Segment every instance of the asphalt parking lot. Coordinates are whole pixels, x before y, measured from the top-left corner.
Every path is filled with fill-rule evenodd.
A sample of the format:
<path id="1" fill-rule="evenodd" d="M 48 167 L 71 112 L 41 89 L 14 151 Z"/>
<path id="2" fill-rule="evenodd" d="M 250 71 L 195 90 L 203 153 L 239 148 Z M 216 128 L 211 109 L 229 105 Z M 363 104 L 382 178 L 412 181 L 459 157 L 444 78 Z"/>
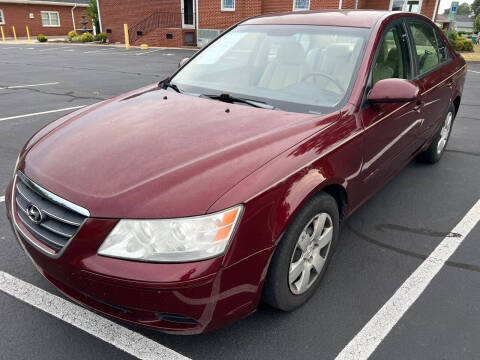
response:
<path id="1" fill-rule="evenodd" d="M 374 335 L 382 339 L 382 330 L 385 337 L 373 351 L 370 359 L 480 359 L 480 223 L 464 235 L 453 230 L 480 198 L 480 63 L 470 64 L 462 102 L 445 155 L 438 165 L 429 166 L 413 162 L 346 221 L 335 256 L 318 291 L 306 305 L 292 313 L 281 313 L 261 304 L 256 314 L 223 329 L 198 336 L 173 336 L 115 322 L 119 337 L 99 336 L 107 325 L 94 317 L 79 330 L 78 316 L 68 312 L 77 308 L 65 308 L 48 297 L 50 293 L 63 299 L 62 295 L 38 273 L 16 241 L 5 216 L 3 193 L 11 176 L 18 153 L 27 139 L 40 127 L 80 106 L 88 105 L 163 79 L 175 70 L 180 59 L 191 54 L 192 50 L 132 50 L 127 52 L 121 48 L 46 44 L 32 45 L 4 45 L 0 43 L 0 321 L 0 359 L 71 359 L 98 358 L 133 359 L 142 352 L 138 340 L 151 340 L 143 358 L 156 358 L 154 348 L 171 350 L 191 359 L 335 359 L 369 322 L 406 282 L 413 273 L 431 259 L 430 255 L 440 243 L 447 244 L 461 237 L 463 241 L 445 264 L 392 325 L 391 331 L 382 323 L 374 324 Z M 42 311 L 2 291 L 3 273 L 28 283 L 13 283 L 25 297 L 38 296 L 34 289 L 42 289 L 48 306 Z M 393 303 L 391 309 L 400 308 L 402 304 Z M 121 341 L 131 334 L 131 341 Z M 166 352 L 165 357 L 175 354 Z"/>

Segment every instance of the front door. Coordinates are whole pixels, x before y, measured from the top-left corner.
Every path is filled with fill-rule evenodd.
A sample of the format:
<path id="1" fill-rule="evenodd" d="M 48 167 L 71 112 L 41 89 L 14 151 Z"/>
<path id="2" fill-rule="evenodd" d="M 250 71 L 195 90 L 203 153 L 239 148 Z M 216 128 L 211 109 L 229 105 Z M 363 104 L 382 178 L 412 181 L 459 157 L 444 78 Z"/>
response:
<path id="1" fill-rule="evenodd" d="M 364 155 L 364 163 L 362 171 L 362 180 L 368 192 L 375 192 L 391 176 L 402 167 L 419 146 L 418 133 L 423 121 L 418 104 L 414 102 L 403 103 L 365 104 L 360 112 L 360 116 L 364 129 L 363 141 Z M 371 70 L 368 89 L 372 88 L 378 81 L 388 78 L 412 79 L 413 70 L 406 30 L 402 22 L 398 22 L 385 29 L 376 51 L 375 59 Z"/>
<path id="2" fill-rule="evenodd" d="M 182 28 L 194 28 L 195 22 L 194 0 L 179 0 L 181 1 L 182 23 Z"/>

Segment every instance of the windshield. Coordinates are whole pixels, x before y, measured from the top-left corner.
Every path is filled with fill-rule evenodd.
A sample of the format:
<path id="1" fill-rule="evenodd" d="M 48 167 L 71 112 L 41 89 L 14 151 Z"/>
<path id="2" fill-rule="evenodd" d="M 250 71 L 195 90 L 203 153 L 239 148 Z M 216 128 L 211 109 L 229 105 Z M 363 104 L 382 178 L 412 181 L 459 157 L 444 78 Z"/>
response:
<path id="1" fill-rule="evenodd" d="M 340 108 L 348 98 L 363 51 L 368 29 L 342 27 L 299 25 L 240 25 L 222 36 L 183 67 L 170 81 L 183 91 L 200 95 L 214 95 L 227 94 L 240 98 L 259 101 L 285 111 L 313 113 L 327 113 Z"/>

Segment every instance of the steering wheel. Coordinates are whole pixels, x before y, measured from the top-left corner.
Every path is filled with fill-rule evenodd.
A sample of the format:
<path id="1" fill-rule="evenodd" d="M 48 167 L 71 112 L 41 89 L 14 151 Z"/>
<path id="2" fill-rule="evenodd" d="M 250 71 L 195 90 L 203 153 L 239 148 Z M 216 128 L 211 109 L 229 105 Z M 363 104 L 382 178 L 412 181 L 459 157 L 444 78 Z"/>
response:
<path id="1" fill-rule="evenodd" d="M 339 81 L 335 78 L 328 74 L 321 72 L 310 72 L 312 73 L 307 73 L 307 74 L 303 76 L 302 81 L 304 81 L 309 78 L 312 77 L 317 76 L 325 78 L 329 80 L 342 92 L 340 93 L 345 93 L 345 90 Z"/>

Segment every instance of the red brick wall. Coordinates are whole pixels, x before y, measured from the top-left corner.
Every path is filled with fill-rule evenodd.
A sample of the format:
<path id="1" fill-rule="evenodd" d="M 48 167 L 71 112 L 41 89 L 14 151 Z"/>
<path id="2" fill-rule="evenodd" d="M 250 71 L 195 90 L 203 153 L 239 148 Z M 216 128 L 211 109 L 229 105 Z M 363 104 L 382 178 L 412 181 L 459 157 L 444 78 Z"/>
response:
<path id="1" fill-rule="evenodd" d="M 263 12 L 267 13 L 272 12 L 287 12 L 293 10 L 293 0 L 263 0 Z M 310 0 L 310 10 L 331 9 L 338 9 L 339 1 L 337 0 Z"/>
<path id="2" fill-rule="evenodd" d="M 431 19 L 433 19 L 435 7 L 435 0 L 423 0 L 421 12 L 424 15 L 430 18 Z"/>
<path id="3" fill-rule="evenodd" d="M 358 8 L 361 9 L 368 9 L 383 10 L 387 10 L 389 9 L 390 1 L 388 0 L 359 0 L 358 4 Z"/>
<path id="4" fill-rule="evenodd" d="M 235 11 L 221 11 L 221 0 L 198 0 L 199 12 L 199 29 L 225 29 L 238 22 L 246 18 L 257 15 L 262 14 L 262 0 L 236 0 Z"/>
<path id="5" fill-rule="evenodd" d="M 39 34 L 43 34 L 47 36 L 66 36 L 70 30 L 73 30 L 73 26 L 71 12 L 72 7 L 67 6 L 35 5 L 4 3 L 0 3 L 0 7 L 3 11 L 6 25 L 2 25 L 4 29 L 6 37 L 13 37 L 12 26 L 15 26 L 17 37 L 26 37 L 26 26 L 28 25 L 31 37 L 35 37 Z M 42 27 L 40 11 L 58 11 L 60 19 L 60 27 Z M 82 15 L 86 8 L 84 7 L 76 7 L 75 12 L 76 28 L 83 28 L 83 25 L 80 24 Z M 29 16 L 30 12 L 34 14 L 34 18 L 30 20 Z M 90 23 L 87 28 L 91 29 Z"/>
<path id="6" fill-rule="evenodd" d="M 358 9 L 368 9 L 387 10 L 389 9 L 390 1 L 388 0 L 359 0 L 358 5 Z M 422 14 L 432 19 L 435 7 L 435 0 L 423 0 L 421 11 L 421 15 Z M 353 8 L 354 0 L 344 0 L 343 4 L 343 8 Z M 350 7 L 346 7 L 347 1 Z"/>
<path id="7" fill-rule="evenodd" d="M 194 29 L 190 30 L 183 30 L 179 28 L 170 28 L 172 29 L 164 28 L 160 28 L 162 29 L 157 29 L 140 38 L 132 44 L 138 46 L 145 43 L 150 46 L 169 47 L 182 47 L 185 43 L 185 32 L 194 32 Z M 173 39 L 167 39 L 167 34 L 171 34 L 173 37 Z M 195 35 L 194 37 L 194 44 L 195 42 Z"/>
<path id="8" fill-rule="evenodd" d="M 127 23 L 130 28 L 154 12 L 159 11 L 167 13 L 181 14 L 180 0 L 99 0 L 102 29 L 105 33 L 107 29 L 112 29 L 112 33 L 108 35 L 111 42 L 124 42 L 124 23 Z M 158 35 L 152 35 L 153 38 Z"/>

